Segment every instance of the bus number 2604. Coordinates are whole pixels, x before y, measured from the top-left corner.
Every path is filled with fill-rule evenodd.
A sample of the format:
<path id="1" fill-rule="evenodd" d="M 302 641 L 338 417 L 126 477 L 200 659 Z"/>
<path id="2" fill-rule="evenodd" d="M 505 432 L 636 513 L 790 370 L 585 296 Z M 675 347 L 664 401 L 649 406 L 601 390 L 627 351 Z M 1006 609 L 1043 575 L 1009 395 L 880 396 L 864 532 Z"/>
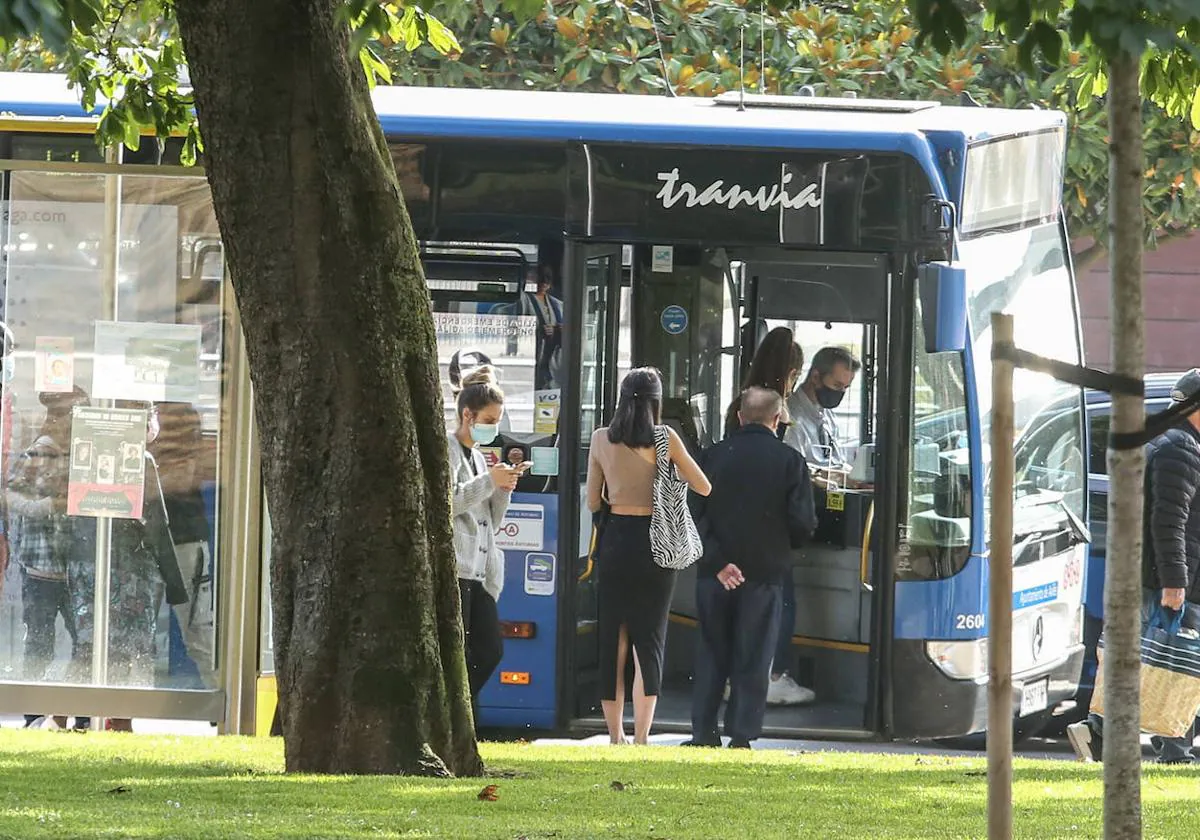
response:
<path id="1" fill-rule="evenodd" d="M 958 614 L 955 619 L 955 625 L 956 629 L 984 629 L 985 618 L 983 614 Z"/>

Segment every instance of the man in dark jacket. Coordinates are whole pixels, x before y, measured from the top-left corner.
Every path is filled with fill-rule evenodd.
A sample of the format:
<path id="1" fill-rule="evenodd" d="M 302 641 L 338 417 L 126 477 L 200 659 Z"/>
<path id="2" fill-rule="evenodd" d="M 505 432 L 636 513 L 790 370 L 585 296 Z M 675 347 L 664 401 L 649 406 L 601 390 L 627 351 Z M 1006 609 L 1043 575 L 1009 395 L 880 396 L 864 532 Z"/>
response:
<path id="1" fill-rule="evenodd" d="M 790 585 L 790 551 L 808 539 L 816 525 L 811 479 L 803 457 L 775 437 L 783 406 L 779 393 L 766 388 L 751 388 L 743 393 L 739 414 L 742 428 L 706 453 L 701 463 L 714 488 L 707 498 L 694 497 L 694 511 L 706 550 L 698 566 L 696 596 L 700 629 L 692 712 L 693 746 L 720 746 L 716 719 L 727 680 L 731 690 L 725 716 L 725 732 L 734 748 L 746 748 L 759 736 L 765 712 L 773 645 L 766 643 L 777 635 L 784 585 Z"/>
<path id="2" fill-rule="evenodd" d="M 1142 612 L 1143 622 L 1147 622 L 1158 605 L 1183 614 L 1182 627 L 1200 630 L 1200 460 L 1200 410 L 1196 410 L 1148 444 L 1144 496 L 1143 573 L 1144 594 Z M 1102 721 L 1095 715 L 1086 722 L 1067 728 L 1071 743 L 1080 757 L 1101 760 Z M 1183 738 L 1152 737 L 1152 743 L 1161 763 L 1188 763 L 1193 760 L 1190 750 L 1195 729 Z M 1172 403 L 1181 404 L 1200 392 L 1200 370 L 1194 369 L 1182 376 L 1171 392 Z"/>

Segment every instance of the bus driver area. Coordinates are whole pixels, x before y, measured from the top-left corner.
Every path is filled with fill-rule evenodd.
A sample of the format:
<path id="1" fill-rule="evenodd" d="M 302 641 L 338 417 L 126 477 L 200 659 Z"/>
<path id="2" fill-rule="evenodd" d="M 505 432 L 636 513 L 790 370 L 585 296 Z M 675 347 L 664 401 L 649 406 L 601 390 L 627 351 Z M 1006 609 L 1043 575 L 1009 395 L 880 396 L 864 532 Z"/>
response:
<path id="1" fill-rule="evenodd" d="M 505 553 L 505 585 L 497 606 L 505 643 L 502 663 L 479 695 L 479 726 L 528 734 L 601 730 L 595 560 L 592 520 L 582 500 L 592 432 L 613 418 L 621 377 L 634 366 L 652 365 L 663 373 L 663 418 L 695 452 L 714 445 L 762 335 L 786 326 L 811 362 L 823 348 L 838 347 L 861 364 L 831 416 L 839 452 L 803 452 L 820 470 L 817 537 L 790 558 L 795 614 L 785 642 L 791 676 L 815 694 L 809 703 L 769 708 L 765 736 L 876 739 L 954 737 L 985 726 L 988 439 L 991 412 L 989 316 L 994 310 L 1013 313 L 1019 347 L 1076 365 L 1081 357 L 1075 290 L 1060 211 L 1066 120 L 1061 113 L 816 97 L 672 98 L 378 86 L 372 93 L 417 238 L 429 288 L 448 426 L 455 421 L 454 393 L 470 369 L 492 365 L 506 399 L 496 439 L 480 446 L 488 460 L 527 465 L 495 540 Z M 1082 392 L 1039 375 L 1018 374 L 1014 575 L 1014 721 L 1032 730 L 1075 693 L 1081 671 L 1086 439 Z M 162 160 L 98 160 L 86 118 L 62 77 L 0 75 L 0 173 L 11 219 L 39 219 L 0 234 L 103 242 L 105 188 L 119 179 L 134 208 L 183 196 L 203 210 L 203 225 L 173 209 L 144 241 L 164 266 L 202 243 L 215 267 L 220 253 L 201 172 L 176 166 L 179 150 L 170 143 Z M 256 475 L 246 474 L 223 499 L 212 542 L 222 546 L 214 576 L 262 583 L 248 602 L 216 605 L 244 646 L 220 666 L 223 689 L 189 712 L 199 721 L 226 720 L 209 705 L 253 692 L 241 675 L 254 673 L 263 703 L 257 714 L 229 712 L 231 731 L 267 731 L 274 694 L 269 586 L 270 522 Z M 696 642 L 695 569 L 680 574 L 673 596 L 656 730 L 687 733 Z M 62 325 L 37 312 L 36 335 L 71 335 L 78 365 L 95 354 L 96 321 L 113 320 L 99 304 Z M 230 407 L 215 387 L 196 404 L 226 438 L 254 422 L 249 398 Z M 142 284 L 170 305 L 158 319 L 168 324 L 188 271 L 177 266 Z M 68 277 L 40 248 L 9 256 L 25 277 Z M 20 634 L 0 632 L 0 664 L 21 669 Z M 223 274 L 212 286 L 214 318 L 237 314 Z M 90 689 L 47 676 L 43 681 L 65 704 Z M 254 462 L 241 449 L 220 461 L 252 473 Z M 242 353 L 239 333 L 223 332 L 231 359 Z M 111 686 L 113 702 L 132 702 L 133 688 Z M 6 291 L 6 310 L 24 305 L 15 284 Z M 163 685 L 163 710 L 182 697 Z M 26 711 L 16 688 L 8 710 Z"/>

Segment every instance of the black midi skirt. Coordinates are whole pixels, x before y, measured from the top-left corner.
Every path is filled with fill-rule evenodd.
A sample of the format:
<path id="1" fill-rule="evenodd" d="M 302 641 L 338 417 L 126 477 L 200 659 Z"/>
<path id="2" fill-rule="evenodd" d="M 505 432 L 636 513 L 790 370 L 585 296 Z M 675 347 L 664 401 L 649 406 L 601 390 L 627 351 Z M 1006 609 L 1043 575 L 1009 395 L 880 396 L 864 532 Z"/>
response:
<path id="1" fill-rule="evenodd" d="M 616 700 L 617 654 L 620 629 L 623 624 L 641 669 L 645 695 L 658 696 L 661 687 L 668 615 L 677 573 L 658 566 L 652 558 L 650 543 L 650 517 L 609 515 L 599 547 L 597 569 L 599 657 L 601 700 Z M 633 659 L 631 655 L 625 664 L 629 673 Z"/>

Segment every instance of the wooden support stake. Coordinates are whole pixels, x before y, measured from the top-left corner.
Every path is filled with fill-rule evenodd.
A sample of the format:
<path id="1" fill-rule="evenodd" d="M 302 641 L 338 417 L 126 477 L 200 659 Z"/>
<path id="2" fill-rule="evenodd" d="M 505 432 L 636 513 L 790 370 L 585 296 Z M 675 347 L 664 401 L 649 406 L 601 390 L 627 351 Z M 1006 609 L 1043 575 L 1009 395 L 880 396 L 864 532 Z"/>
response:
<path id="1" fill-rule="evenodd" d="M 987 742 L 988 784 L 988 840 L 1012 840 L 1013 693 L 1012 680 L 1012 574 L 1014 475 L 1014 436 L 1013 363 L 993 357 L 992 371 L 990 560 L 988 625 L 988 719 Z M 1014 332 L 1012 315 L 992 313 L 992 346 L 1013 345 Z"/>

